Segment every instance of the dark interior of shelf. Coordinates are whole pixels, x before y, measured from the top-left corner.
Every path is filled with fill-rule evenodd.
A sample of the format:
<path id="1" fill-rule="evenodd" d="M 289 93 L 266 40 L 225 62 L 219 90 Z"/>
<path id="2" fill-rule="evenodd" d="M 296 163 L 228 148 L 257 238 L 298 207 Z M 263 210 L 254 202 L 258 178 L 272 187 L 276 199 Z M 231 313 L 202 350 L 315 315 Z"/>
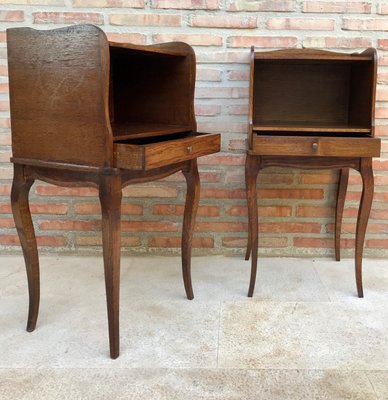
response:
<path id="1" fill-rule="evenodd" d="M 114 122 L 111 124 L 114 138 L 114 141 L 119 141 L 127 139 L 151 137 L 169 135 L 185 132 L 191 131 L 191 126 L 183 126 L 162 124 L 150 123 L 121 122 L 117 123 Z"/>
<path id="2" fill-rule="evenodd" d="M 274 131 L 279 130 L 292 131 L 345 133 L 349 132 L 360 133 L 370 136 L 372 100 L 372 74 L 373 63 L 364 61 L 358 62 L 324 60 L 314 63 L 299 60 L 291 62 L 284 60 L 264 60 L 258 59 L 254 63 L 253 125 L 259 130 Z"/>
<path id="3" fill-rule="evenodd" d="M 144 137 L 152 135 L 159 135 L 172 134 L 183 131 L 193 130 L 195 124 L 192 101 L 193 96 L 194 78 L 190 76 L 191 69 L 188 65 L 187 57 L 167 55 L 160 52 L 145 52 L 123 47 L 116 47 L 110 46 L 110 52 L 111 56 L 110 113 L 112 127 L 114 136 L 135 136 Z"/>

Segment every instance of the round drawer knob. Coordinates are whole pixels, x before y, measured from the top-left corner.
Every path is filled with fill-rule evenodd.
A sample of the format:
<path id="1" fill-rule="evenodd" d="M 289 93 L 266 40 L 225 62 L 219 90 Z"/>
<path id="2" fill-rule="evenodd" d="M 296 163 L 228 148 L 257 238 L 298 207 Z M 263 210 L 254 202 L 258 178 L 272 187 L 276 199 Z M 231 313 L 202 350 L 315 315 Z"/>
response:
<path id="1" fill-rule="evenodd" d="M 187 151 L 188 153 L 192 153 L 193 148 L 191 147 L 193 146 L 187 146 Z"/>
<path id="2" fill-rule="evenodd" d="M 313 142 L 311 146 L 313 150 L 317 150 L 318 148 L 318 143 L 314 142 L 314 144 Z"/>

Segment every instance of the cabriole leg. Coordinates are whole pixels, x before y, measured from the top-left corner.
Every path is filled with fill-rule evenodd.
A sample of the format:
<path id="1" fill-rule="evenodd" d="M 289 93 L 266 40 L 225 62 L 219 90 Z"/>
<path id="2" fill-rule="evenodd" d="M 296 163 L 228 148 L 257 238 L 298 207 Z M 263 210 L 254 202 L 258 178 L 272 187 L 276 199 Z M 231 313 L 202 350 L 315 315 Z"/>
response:
<path id="1" fill-rule="evenodd" d="M 120 264 L 121 230 L 120 222 L 121 214 L 121 201 L 122 197 L 121 182 L 121 177 L 118 175 L 101 175 L 100 179 L 99 196 L 101 204 L 102 216 L 102 235 L 104 266 L 109 332 L 110 354 L 111 358 L 116 359 L 119 355 L 119 302 L 120 280 Z"/>
<path id="2" fill-rule="evenodd" d="M 184 214 L 182 232 L 182 246 L 181 250 L 182 262 L 182 268 L 185 291 L 188 299 L 191 300 L 194 298 L 191 278 L 191 257 L 192 241 L 197 210 L 198 208 L 200 192 L 200 182 L 197 165 L 197 159 L 190 160 L 189 168 L 182 171 L 185 177 L 187 184 L 187 189 Z"/>
<path id="3" fill-rule="evenodd" d="M 11 202 L 13 215 L 17 231 L 20 241 L 24 257 L 28 281 L 29 297 L 29 309 L 27 325 L 27 331 L 31 332 L 35 329 L 39 310 L 40 292 L 40 280 L 39 263 L 37 245 L 35 234 L 30 211 L 28 198 L 30 189 L 34 181 L 25 177 L 25 171 L 23 166 L 15 164 L 13 181 L 11 193 Z"/>
<path id="4" fill-rule="evenodd" d="M 249 259 L 249 256 L 252 252 L 251 270 L 251 274 L 248 295 L 248 297 L 252 297 L 253 295 L 255 285 L 257 269 L 258 247 L 258 224 L 257 201 L 257 196 L 256 185 L 260 162 L 258 156 L 250 155 L 248 154 L 246 158 L 245 172 L 248 214 L 248 243 L 246 255 L 246 259 Z"/>
<path id="5" fill-rule="evenodd" d="M 372 204 L 374 189 L 374 180 L 372 166 L 372 158 L 362 158 L 360 164 L 360 172 L 363 184 L 362 193 L 358 215 L 356 231 L 355 270 L 357 289 L 358 297 L 363 298 L 362 272 L 362 263 L 363 249 L 366 230 Z"/>
<path id="6" fill-rule="evenodd" d="M 343 214 L 344 207 L 349 177 L 349 168 L 340 168 L 339 179 L 336 205 L 335 224 L 335 255 L 336 261 L 340 261 L 340 254 L 341 246 L 340 242 L 341 234 L 341 230 Z"/>

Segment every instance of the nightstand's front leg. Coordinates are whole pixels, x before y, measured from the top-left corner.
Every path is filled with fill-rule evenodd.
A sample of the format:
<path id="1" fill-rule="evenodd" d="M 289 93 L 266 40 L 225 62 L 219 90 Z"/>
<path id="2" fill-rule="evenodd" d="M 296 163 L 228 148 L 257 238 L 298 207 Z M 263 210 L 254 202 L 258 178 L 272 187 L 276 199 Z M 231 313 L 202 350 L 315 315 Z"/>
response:
<path id="1" fill-rule="evenodd" d="M 248 297 L 252 297 L 253 295 L 255 285 L 257 269 L 258 247 L 258 224 L 257 201 L 257 191 L 256 187 L 257 179 L 260 167 L 260 160 L 259 156 L 251 155 L 247 154 L 245 168 L 246 190 L 247 195 L 248 217 L 248 242 L 246 254 L 246 259 L 249 259 L 249 255 L 252 254 L 250 284 L 249 286 Z"/>
<path id="2" fill-rule="evenodd" d="M 197 159 L 194 159 L 189 162 L 189 167 L 182 170 L 187 182 L 187 189 L 184 214 L 183 220 L 181 252 L 182 262 L 182 269 L 184 285 L 187 297 L 190 301 L 194 298 L 191 277 L 191 257 L 192 241 L 200 194 L 200 182 L 197 164 Z"/>
<path id="3" fill-rule="evenodd" d="M 360 164 L 360 172 L 362 179 L 363 186 L 362 193 L 358 215 L 356 231 L 355 268 L 356 281 L 357 287 L 358 297 L 363 297 L 362 272 L 362 263 L 363 249 L 366 230 L 372 204 L 374 191 L 374 180 L 372 166 L 372 158 L 362 158 Z"/>
<path id="4" fill-rule="evenodd" d="M 100 175 L 99 196 L 101 204 L 102 216 L 102 234 L 104 267 L 109 331 L 110 353 L 111 358 L 116 359 L 119 355 L 119 303 L 120 281 L 120 260 L 121 238 L 121 225 L 120 221 L 121 215 L 121 202 L 122 196 L 121 179 L 120 175 Z"/>
<path id="5" fill-rule="evenodd" d="M 39 310 L 40 294 L 40 278 L 38 252 L 36 239 L 30 211 L 28 198 L 30 189 L 34 181 L 25 177 L 25 171 L 23 166 L 15 164 L 13 181 L 11 193 L 11 202 L 13 215 L 15 224 L 22 248 L 24 257 L 28 281 L 29 297 L 29 309 L 27 325 L 27 331 L 31 332 L 35 329 Z"/>
<path id="6" fill-rule="evenodd" d="M 338 188 L 336 204 L 335 225 L 335 255 L 336 261 L 340 261 L 340 254 L 341 246 L 340 242 L 343 213 L 346 195 L 348 185 L 349 175 L 349 168 L 340 168 Z"/>

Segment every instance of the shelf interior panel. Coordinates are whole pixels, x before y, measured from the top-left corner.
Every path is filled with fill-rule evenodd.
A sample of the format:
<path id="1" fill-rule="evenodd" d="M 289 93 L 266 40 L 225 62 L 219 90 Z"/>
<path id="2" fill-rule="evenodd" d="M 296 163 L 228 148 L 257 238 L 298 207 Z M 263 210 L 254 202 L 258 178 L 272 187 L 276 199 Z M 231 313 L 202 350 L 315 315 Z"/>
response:
<path id="1" fill-rule="evenodd" d="M 119 141 L 129 139 L 141 138 L 157 136 L 169 135 L 178 133 L 187 132 L 192 130 L 190 126 L 174 125 L 152 123 L 132 122 L 112 122 L 111 125 L 113 133 L 113 141 Z"/>

